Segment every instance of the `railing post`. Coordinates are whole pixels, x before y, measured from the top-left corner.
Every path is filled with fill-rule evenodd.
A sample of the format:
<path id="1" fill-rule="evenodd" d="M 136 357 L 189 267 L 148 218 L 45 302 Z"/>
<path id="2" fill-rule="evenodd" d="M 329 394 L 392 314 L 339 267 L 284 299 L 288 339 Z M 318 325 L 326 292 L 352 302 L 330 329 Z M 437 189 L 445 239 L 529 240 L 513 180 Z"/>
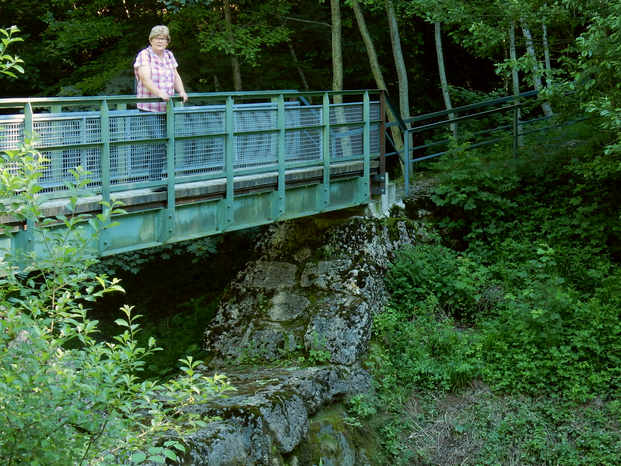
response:
<path id="1" fill-rule="evenodd" d="M 381 90 L 380 95 L 380 118 L 381 118 L 379 138 L 380 148 L 379 173 L 383 181 L 386 167 L 386 102 L 385 90 Z"/>
<path id="2" fill-rule="evenodd" d="M 34 135 L 33 112 L 32 106 L 30 102 L 27 102 L 24 107 L 24 128 L 23 132 L 24 140 L 24 144 L 28 143 L 32 144 Z M 28 251 L 33 251 L 34 247 L 34 231 L 36 219 L 29 216 L 26 220 L 26 247 Z"/>
<path id="3" fill-rule="evenodd" d="M 405 171 L 404 178 L 404 182 L 405 196 L 409 195 L 410 171 L 410 156 L 409 152 L 410 150 L 409 143 L 410 139 L 409 134 L 409 130 L 406 126 L 404 133 L 404 167 Z"/>
<path id="4" fill-rule="evenodd" d="M 322 211 L 328 207 L 330 200 L 330 129 L 330 102 L 328 93 L 323 93 L 322 110 L 323 134 L 322 154 L 323 160 L 323 178 L 321 187 L 320 200 L 321 204 L 319 210 Z"/>
<path id="5" fill-rule="evenodd" d="M 167 170 L 167 234 L 168 238 L 174 235 L 175 229 L 175 209 L 176 205 L 175 190 L 175 185 L 176 181 L 175 176 L 175 117 L 173 101 L 169 99 L 166 106 L 167 155 L 166 159 L 167 165 L 166 172 Z"/>
<path id="6" fill-rule="evenodd" d="M 363 98 L 363 153 L 363 179 L 364 183 L 363 202 L 370 200 L 370 151 L 371 153 L 370 144 L 370 101 L 369 92 L 365 90 Z"/>
<path id="7" fill-rule="evenodd" d="M 111 197 L 110 192 L 110 133 L 109 108 L 106 100 L 104 99 L 101 104 L 100 109 L 100 120 L 102 147 L 100 161 L 100 173 L 102 200 L 104 203 L 102 210 L 105 216 L 109 213 Z M 108 242 L 106 238 L 106 232 L 102 231 L 98 238 L 98 250 L 100 254 L 104 252 L 108 246 Z"/>
<path id="8" fill-rule="evenodd" d="M 108 204 L 110 201 L 110 133 L 109 112 L 109 108 L 106 100 L 104 99 L 101 104 L 100 113 L 101 134 L 102 142 L 102 148 L 100 162 L 101 182 L 102 200 Z"/>
<path id="9" fill-rule="evenodd" d="M 24 139 L 24 143 L 28 142 L 32 142 L 33 134 L 33 111 L 31 103 L 27 102 L 24 107 L 24 128 L 23 133 Z"/>
<path id="10" fill-rule="evenodd" d="M 234 123 L 233 100 L 233 96 L 227 96 L 225 108 L 225 130 L 226 134 L 225 143 L 225 165 L 226 187 L 225 209 L 224 218 L 225 224 L 224 229 L 228 229 L 231 224 L 232 226 L 233 218 L 234 192 L 234 171 L 233 160 L 234 138 Z"/>
<path id="11" fill-rule="evenodd" d="M 278 160 L 278 213 L 277 217 L 279 217 L 285 213 L 285 175 L 285 152 L 286 148 L 285 131 L 285 106 L 284 95 L 280 94 L 277 100 L 277 126 L 279 131 L 278 134 L 278 148 L 277 152 Z"/>

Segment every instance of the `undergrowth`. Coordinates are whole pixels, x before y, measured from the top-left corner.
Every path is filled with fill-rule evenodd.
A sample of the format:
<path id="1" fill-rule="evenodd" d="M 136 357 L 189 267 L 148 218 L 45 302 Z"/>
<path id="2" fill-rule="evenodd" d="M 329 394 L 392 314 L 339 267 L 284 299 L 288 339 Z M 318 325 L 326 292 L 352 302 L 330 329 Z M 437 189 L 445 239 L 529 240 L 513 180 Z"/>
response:
<path id="1" fill-rule="evenodd" d="M 516 160 L 502 151 L 460 154 L 458 159 L 447 158 L 427 169 L 436 181 L 431 196 L 434 206 L 430 219 L 441 234 L 443 244 L 419 244 L 400 251 L 385 280 L 392 299 L 384 312 L 375 317 L 373 342 L 367 363 L 377 382 L 377 394 L 372 404 L 385 418 L 378 427 L 389 461 L 406 464 L 617 464 L 621 461 L 620 406 L 617 400 L 621 392 L 621 270 L 618 263 L 621 242 L 620 191 L 616 172 L 596 177 L 583 170 L 606 144 L 587 125 L 570 129 L 564 140 L 580 140 L 580 144 L 549 146 L 533 144 L 538 149 Z"/>

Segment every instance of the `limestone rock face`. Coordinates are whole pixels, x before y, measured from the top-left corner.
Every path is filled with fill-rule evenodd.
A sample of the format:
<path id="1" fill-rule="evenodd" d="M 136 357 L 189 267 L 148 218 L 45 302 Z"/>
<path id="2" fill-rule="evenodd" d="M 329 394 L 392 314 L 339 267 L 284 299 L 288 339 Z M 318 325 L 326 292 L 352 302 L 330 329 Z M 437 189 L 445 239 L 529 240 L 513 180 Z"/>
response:
<path id="1" fill-rule="evenodd" d="M 240 370 L 227 373 L 231 382 L 237 390 L 233 395 L 202 406 L 197 406 L 193 409 L 205 417 L 218 417 L 222 420 L 210 422 L 207 428 L 202 429 L 184 440 L 189 449 L 184 464 L 209 465 L 284 465 L 284 458 L 302 442 L 309 432 L 309 418 L 321 407 L 345 395 L 371 391 L 371 381 L 368 373 L 359 367 L 335 366 L 318 367 L 265 369 L 248 371 Z"/>
<path id="2" fill-rule="evenodd" d="M 369 345 L 373 314 L 381 312 L 385 299 L 383 276 L 397 249 L 413 242 L 423 234 L 410 223 L 395 221 L 391 223 L 374 219 L 356 218 L 336 226 L 308 220 L 275 224 L 257 243 L 257 259 L 249 263 L 231 284 L 214 318 L 205 331 L 204 347 L 213 357 L 209 363 L 210 368 L 227 374 L 237 390 L 234 395 L 198 408 L 203 415 L 221 418 L 185 441 L 190 446 L 186 464 L 233 465 L 241 464 L 275 465 L 297 460 L 298 456 L 291 453 L 306 441 L 313 414 L 338 399 L 372 390 L 371 376 L 359 365 Z M 324 425 L 320 428 L 333 433 L 339 454 L 333 458 L 323 457 L 324 464 L 358 464 L 355 446 L 347 444 L 346 437 Z"/>

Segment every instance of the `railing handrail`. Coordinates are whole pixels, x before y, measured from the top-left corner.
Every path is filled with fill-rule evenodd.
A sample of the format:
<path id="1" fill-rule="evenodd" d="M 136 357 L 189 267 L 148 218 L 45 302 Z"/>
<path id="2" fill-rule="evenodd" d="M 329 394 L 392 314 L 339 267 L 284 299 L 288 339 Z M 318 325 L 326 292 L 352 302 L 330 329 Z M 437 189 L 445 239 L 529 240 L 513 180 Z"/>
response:
<path id="1" fill-rule="evenodd" d="M 538 95 L 538 91 L 532 90 L 515 95 L 507 96 L 500 98 L 492 99 L 481 102 L 455 107 L 449 110 L 445 110 L 423 114 L 403 120 L 404 123 L 413 123 L 439 117 L 447 116 L 451 114 L 457 114 L 462 112 L 504 103 L 513 101 L 517 99 L 533 97 Z M 391 122 L 386 124 L 386 127 L 401 125 L 396 122 Z M 446 124 L 450 124 L 451 120 L 447 120 Z M 476 117 L 477 113 L 469 116 Z"/>
<path id="2" fill-rule="evenodd" d="M 55 97 L 0 98 L 0 108 L 18 108 L 29 104 L 34 107 L 43 107 L 55 105 L 70 106 L 88 104 L 100 104 L 104 102 L 115 104 L 146 102 L 157 102 L 162 100 L 156 97 L 148 98 L 139 98 L 134 95 L 112 95 L 108 96 L 91 96 Z M 360 89 L 356 90 L 328 91 L 306 91 L 288 90 L 254 91 L 215 92 L 195 93 L 188 93 L 188 99 L 195 99 L 222 100 L 228 97 L 245 99 L 260 98 L 268 98 L 281 96 L 285 97 L 306 97 L 326 95 L 330 96 L 339 95 L 362 95 L 366 92 L 373 94 L 380 93 L 379 89 Z M 181 102 L 181 96 L 174 96 L 170 98 L 175 102 Z"/>

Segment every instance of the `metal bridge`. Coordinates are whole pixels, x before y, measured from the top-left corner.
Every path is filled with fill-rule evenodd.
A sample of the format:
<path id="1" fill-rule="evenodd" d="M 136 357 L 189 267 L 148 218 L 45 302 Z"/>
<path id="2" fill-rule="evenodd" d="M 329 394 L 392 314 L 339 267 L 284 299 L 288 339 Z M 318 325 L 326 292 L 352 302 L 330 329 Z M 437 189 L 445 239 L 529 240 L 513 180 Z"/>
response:
<path id="1" fill-rule="evenodd" d="M 412 169 L 415 163 L 492 144 L 501 145 L 516 158 L 522 148 L 563 138 L 563 134 L 553 135 L 552 129 L 584 120 L 560 121 L 541 115 L 537 93 L 532 91 L 403 119 L 381 90 L 317 92 L 282 91 L 190 94 L 188 106 L 170 100 L 164 113 L 149 113 L 127 108 L 139 100 L 133 96 L 54 98 L 0 99 L 0 151 L 13 150 L 29 139 L 48 161 L 40 181 L 45 217 L 68 214 L 69 194 L 67 183 L 73 181 L 72 171 L 79 165 L 89 171 L 89 182 L 81 193 L 75 213 L 100 213 L 102 202 L 121 201 L 126 211 L 114 218 L 120 225 L 102 232 L 96 246 L 99 255 L 109 255 L 367 204 L 373 194 L 384 190 L 385 157 L 398 154 L 402 162 L 404 194 L 409 195 Z M 0 250 L 36 251 L 39 246 L 33 222 L 0 217 L 0 223 L 12 227 L 13 235 L 0 237 Z M 397 150 L 386 154 L 386 140 Z M 385 122 L 386 111 L 392 114 L 393 122 Z M 544 138 L 532 138 L 544 130 Z"/>
<path id="2" fill-rule="evenodd" d="M 164 113 L 150 113 L 128 108 L 138 101 L 134 96 L 115 96 L 58 98 L 0 99 L 0 152 L 18 148 L 25 141 L 34 141 L 34 146 L 48 161 L 40 180 L 44 216 L 67 215 L 69 193 L 67 183 L 73 181 L 72 171 L 79 165 L 89 172 L 86 188 L 81 194 L 76 213 L 101 213 L 101 202 L 122 201 L 125 213 L 114 217 L 119 226 L 104 231 L 97 245 L 99 254 L 108 255 L 242 229 L 263 224 L 366 204 L 370 199 L 372 174 L 383 172 L 383 94 L 377 90 L 335 92 L 305 92 L 287 91 L 191 94 L 186 105 L 170 100 Z M 14 234 L 0 239 L 0 249 L 37 250 L 37 236 L 27 223 L 4 217 L 0 222 L 12 226 Z"/>

